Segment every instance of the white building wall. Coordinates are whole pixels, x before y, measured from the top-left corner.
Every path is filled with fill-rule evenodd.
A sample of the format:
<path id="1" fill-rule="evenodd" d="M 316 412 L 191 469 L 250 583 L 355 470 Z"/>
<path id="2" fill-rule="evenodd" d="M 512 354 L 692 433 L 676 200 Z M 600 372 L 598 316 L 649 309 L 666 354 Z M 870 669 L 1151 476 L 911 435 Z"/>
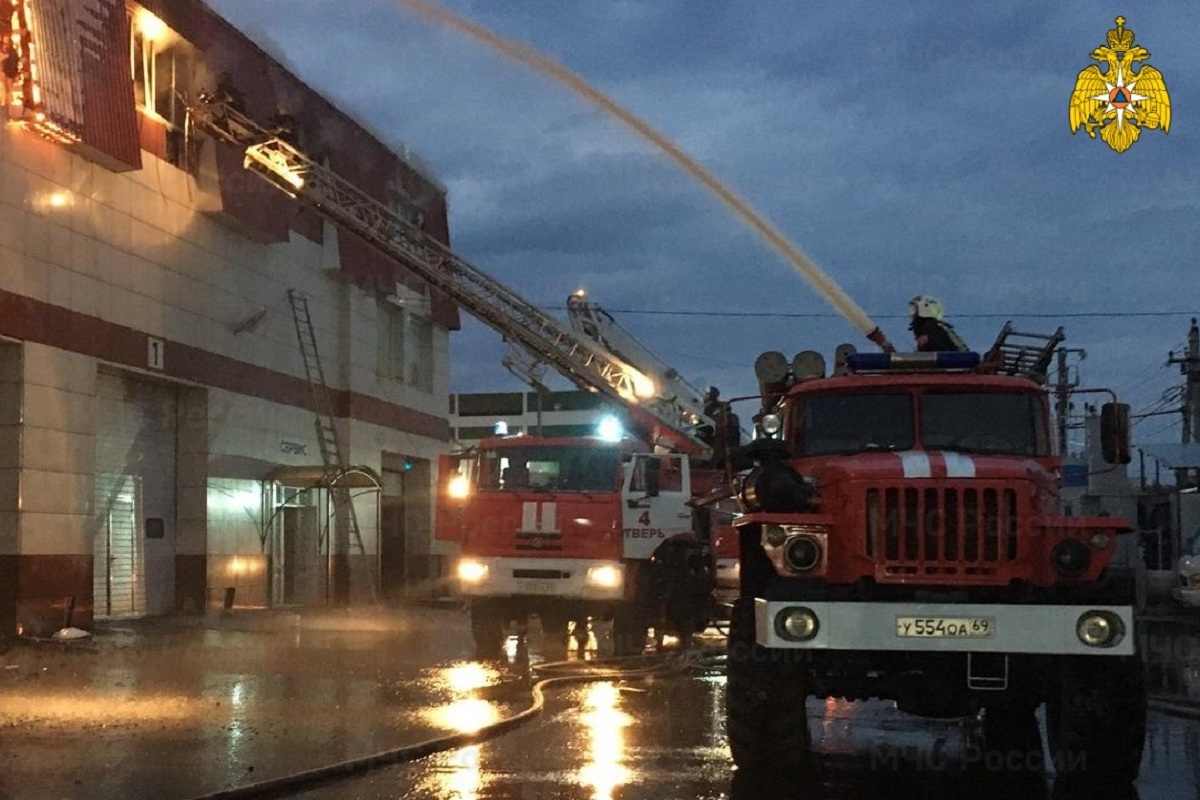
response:
<path id="1" fill-rule="evenodd" d="M 93 519 L 93 467 L 95 434 L 91 409 L 96 387 L 96 363 L 94 359 L 33 343 L 24 344 L 24 387 L 21 403 L 23 418 L 19 506 L 18 551 L 26 555 L 66 555 L 90 551 Z"/>
<path id="2" fill-rule="evenodd" d="M 287 243 L 263 245 L 198 208 L 220 203 L 185 172 L 143 151 L 144 169 L 116 174 L 19 129 L 0 125 L 0 290 L 132 329 L 134 338 L 157 337 L 167 342 L 162 355 L 169 374 L 173 359 L 190 357 L 179 345 L 302 380 L 305 376 L 287 293 L 290 287 L 306 294 L 328 380 L 340 388 L 445 419 L 449 379 L 448 330 L 434 326 L 434 388 L 427 393 L 377 375 L 377 296 L 334 275 L 338 249 L 329 225 L 324 246 L 293 233 Z M 91 553 L 92 444 L 91 409 L 98 360 L 72 350 L 88 348 L 65 332 L 61 346 L 25 343 L 23 401 L 27 414 L 22 432 L 21 519 L 0 547 L 19 554 L 84 555 Z M 210 515 L 214 499 L 231 490 L 228 481 L 249 476 L 221 474 L 230 458 L 245 458 L 269 466 L 319 463 L 311 411 L 224 389 L 207 389 Z M 351 424 L 349 461 L 378 469 L 384 451 L 433 460 L 448 444 L 437 439 L 365 423 Z M 209 517 L 208 554 L 259 554 L 259 543 L 240 516 L 223 513 Z M 147 338 L 145 361 L 120 368 L 176 382 L 154 364 Z M 360 517 L 369 549 L 375 550 L 375 511 L 365 507 Z M 237 327 L 265 309 L 259 325 L 237 333 Z M 305 445 L 302 455 L 283 446 L 284 441 Z"/>

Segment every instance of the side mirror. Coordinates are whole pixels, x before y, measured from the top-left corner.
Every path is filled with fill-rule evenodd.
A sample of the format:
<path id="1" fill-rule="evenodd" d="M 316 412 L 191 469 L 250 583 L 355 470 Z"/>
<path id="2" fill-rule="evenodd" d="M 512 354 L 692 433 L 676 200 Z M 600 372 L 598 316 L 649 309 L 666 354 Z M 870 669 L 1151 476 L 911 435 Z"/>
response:
<path id="1" fill-rule="evenodd" d="M 1101 424 L 1100 433 L 1102 453 L 1105 462 L 1111 464 L 1128 464 L 1131 460 L 1130 406 L 1128 404 L 1111 402 L 1101 406 Z"/>

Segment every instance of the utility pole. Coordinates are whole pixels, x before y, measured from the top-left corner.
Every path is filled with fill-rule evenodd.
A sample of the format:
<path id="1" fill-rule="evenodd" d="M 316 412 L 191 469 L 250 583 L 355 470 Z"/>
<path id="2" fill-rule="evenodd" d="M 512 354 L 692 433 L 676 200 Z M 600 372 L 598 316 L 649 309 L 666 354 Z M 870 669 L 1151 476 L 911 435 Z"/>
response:
<path id="1" fill-rule="evenodd" d="M 1192 318 L 1188 334 L 1185 354 L 1181 356 L 1169 355 L 1168 364 L 1180 364 L 1180 371 L 1185 377 L 1184 393 L 1182 407 L 1181 441 L 1185 444 L 1200 440 L 1200 329 L 1196 318 Z M 1177 471 L 1177 488 L 1182 489 L 1191 483 L 1190 469 L 1184 468 Z"/>
<path id="2" fill-rule="evenodd" d="M 1056 356 L 1055 408 L 1059 456 L 1065 458 L 1068 454 L 1068 440 L 1069 414 L 1071 407 L 1069 400 L 1070 390 L 1078 386 L 1078 374 L 1072 381 L 1068 362 L 1069 354 L 1078 353 L 1081 361 L 1087 356 L 1083 349 L 1059 347 L 1055 352 Z"/>

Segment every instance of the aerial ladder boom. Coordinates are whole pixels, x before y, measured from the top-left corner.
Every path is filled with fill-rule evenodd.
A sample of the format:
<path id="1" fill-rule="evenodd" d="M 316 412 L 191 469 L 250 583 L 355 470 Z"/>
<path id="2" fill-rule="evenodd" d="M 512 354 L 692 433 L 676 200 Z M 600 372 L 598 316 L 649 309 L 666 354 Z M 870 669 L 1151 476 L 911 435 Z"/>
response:
<path id="1" fill-rule="evenodd" d="M 618 323 L 611 314 L 589 299 L 582 289 L 567 297 L 568 320 L 573 328 L 651 378 L 659 390 L 654 396 L 645 400 L 646 405 L 654 406 L 660 415 L 676 420 L 676 426 L 682 430 L 703 426 L 714 426 L 714 422 L 706 413 L 704 396 L 683 378 L 677 371 L 648 349 Z"/>
<path id="2" fill-rule="evenodd" d="M 323 216 L 347 228 L 501 334 L 506 340 L 520 345 L 586 391 L 605 393 L 628 408 L 636 423 L 648 429 L 654 439 L 677 440 L 699 455 L 707 455 L 706 445 L 681 431 L 676 419 L 641 401 L 655 396 L 659 390 L 648 376 L 534 305 L 452 252 L 449 248 L 352 183 L 299 151 L 284 138 L 287 132 L 267 129 L 238 110 L 224 97 L 203 94 L 188 110 L 190 127 L 244 150 L 244 167 Z"/>

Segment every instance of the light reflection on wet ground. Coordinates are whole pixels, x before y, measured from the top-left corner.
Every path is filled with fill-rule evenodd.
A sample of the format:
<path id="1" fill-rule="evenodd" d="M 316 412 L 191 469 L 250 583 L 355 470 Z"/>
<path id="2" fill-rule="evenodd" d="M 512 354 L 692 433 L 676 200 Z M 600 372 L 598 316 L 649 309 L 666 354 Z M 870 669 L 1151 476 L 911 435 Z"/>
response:
<path id="1" fill-rule="evenodd" d="M 1140 647 L 1147 670 L 1147 687 L 1150 694 L 1174 701 L 1200 705 L 1200 615 L 1193 624 L 1165 623 L 1143 625 L 1140 634 Z"/>
<path id="2" fill-rule="evenodd" d="M 0 799 L 127 797 L 182 798 L 422 741 L 449 731 L 470 731 L 529 704 L 529 664 L 542 661 L 536 633 L 496 664 L 472 660 L 465 615 L 425 609 L 357 618 L 328 615 L 206 629 L 155 629 L 116 635 L 95 651 L 21 650 L 0 657 L 18 668 L 0 673 Z M 886 704 L 810 700 L 810 715 L 819 768 L 807 786 L 746 785 L 733 775 L 724 730 L 724 676 L 717 668 L 638 683 L 607 680 L 550 690 L 544 712 L 533 722 L 497 739 L 311 790 L 307 798 L 398 798 L 650 800 L 781 797 L 828 798 L 1086 797 L 1090 800 L 1200 800 L 1200 723 L 1152 713 L 1145 759 L 1137 793 L 1070 792 L 1033 780 L 1018 784 L 968 761 L 974 730 L 968 720 L 925 721 L 902 715 Z M 1196 629 L 1169 628 L 1147 643 L 1151 692 L 1189 701 L 1198 648 L 1192 645 Z"/>

